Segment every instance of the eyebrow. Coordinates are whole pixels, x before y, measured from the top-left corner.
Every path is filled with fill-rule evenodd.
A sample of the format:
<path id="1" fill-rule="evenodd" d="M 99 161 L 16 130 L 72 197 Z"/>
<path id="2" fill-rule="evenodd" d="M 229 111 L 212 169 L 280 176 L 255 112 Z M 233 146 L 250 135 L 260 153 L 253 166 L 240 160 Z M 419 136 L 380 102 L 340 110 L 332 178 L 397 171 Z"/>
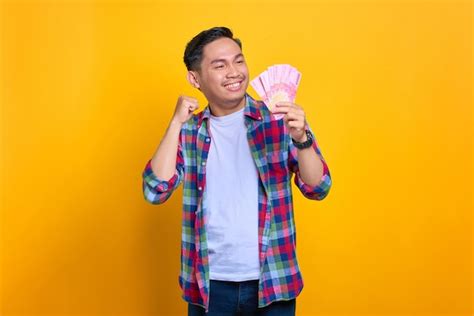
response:
<path id="1" fill-rule="evenodd" d="M 227 60 L 223 59 L 216 59 L 214 60 L 213 60 L 209 63 L 212 64 L 220 62 L 224 62 Z M 243 57 L 244 56 L 243 53 L 238 53 L 240 54 L 235 55 L 233 59 L 235 60 L 236 59 L 240 57 Z"/>

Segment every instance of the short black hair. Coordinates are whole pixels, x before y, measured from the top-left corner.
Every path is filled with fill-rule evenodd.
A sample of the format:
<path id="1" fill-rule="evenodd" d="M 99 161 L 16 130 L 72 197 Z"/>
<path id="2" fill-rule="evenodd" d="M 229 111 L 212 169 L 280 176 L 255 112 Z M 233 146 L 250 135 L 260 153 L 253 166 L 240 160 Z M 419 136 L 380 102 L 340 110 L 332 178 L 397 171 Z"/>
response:
<path id="1" fill-rule="evenodd" d="M 186 48 L 184 54 L 184 62 L 188 70 L 200 70 L 200 67 L 202 59 L 203 50 L 204 46 L 220 38 L 225 37 L 229 38 L 233 40 L 238 44 L 242 50 L 242 43 L 238 38 L 234 38 L 232 32 L 229 28 L 225 27 L 214 27 L 207 30 L 202 31 L 191 40 L 187 43 Z"/>

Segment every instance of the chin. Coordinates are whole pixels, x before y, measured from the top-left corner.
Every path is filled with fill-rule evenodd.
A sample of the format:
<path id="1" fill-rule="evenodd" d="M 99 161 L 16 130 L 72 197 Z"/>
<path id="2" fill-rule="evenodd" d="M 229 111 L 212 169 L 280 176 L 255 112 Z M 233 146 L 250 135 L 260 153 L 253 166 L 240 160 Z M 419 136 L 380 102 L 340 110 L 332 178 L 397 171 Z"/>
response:
<path id="1" fill-rule="evenodd" d="M 225 99 L 226 103 L 230 103 L 234 104 L 236 103 L 240 103 L 245 96 L 245 90 L 244 92 L 237 94 L 233 96 L 230 96 Z"/>
<path id="2" fill-rule="evenodd" d="M 232 104 L 241 101 L 244 96 L 245 98 L 246 90 L 245 90 L 234 92 L 224 91 L 218 94 L 214 95 L 214 99 L 220 101 L 220 103 L 227 104 Z"/>

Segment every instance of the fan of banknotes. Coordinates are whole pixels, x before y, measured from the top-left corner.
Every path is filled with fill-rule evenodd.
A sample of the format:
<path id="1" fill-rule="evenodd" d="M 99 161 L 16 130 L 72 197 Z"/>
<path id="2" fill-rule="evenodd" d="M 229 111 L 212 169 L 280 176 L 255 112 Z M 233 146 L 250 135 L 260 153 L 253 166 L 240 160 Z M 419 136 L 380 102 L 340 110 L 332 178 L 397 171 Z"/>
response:
<path id="1" fill-rule="evenodd" d="M 296 92 L 300 82 L 301 74 L 297 69 L 290 65 L 286 64 L 276 64 L 268 68 L 250 82 L 251 85 L 270 110 L 270 111 L 274 112 L 276 102 L 287 101 L 294 102 Z M 284 114 L 278 113 L 274 115 L 275 119 L 279 119 L 283 118 Z"/>

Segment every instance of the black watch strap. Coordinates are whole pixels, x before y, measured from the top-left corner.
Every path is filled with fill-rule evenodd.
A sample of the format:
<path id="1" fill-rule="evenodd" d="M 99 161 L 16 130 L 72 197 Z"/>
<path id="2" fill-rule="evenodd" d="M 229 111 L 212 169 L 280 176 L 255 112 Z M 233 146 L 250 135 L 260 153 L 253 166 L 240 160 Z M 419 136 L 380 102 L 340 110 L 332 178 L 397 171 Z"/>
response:
<path id="1" fill-rule="evenodd" d="M 301 149 L 305 149 L 311 147 L 311 146 L 313 142 L 313 138 L 312 134 L 309 130 L 305 130 L 305 132 L 307 136 L 307 140 L 304 142 L 296 142 L 296 141 L 292 139 L 293 143 L 294 144 L 296 148 Z"/>

